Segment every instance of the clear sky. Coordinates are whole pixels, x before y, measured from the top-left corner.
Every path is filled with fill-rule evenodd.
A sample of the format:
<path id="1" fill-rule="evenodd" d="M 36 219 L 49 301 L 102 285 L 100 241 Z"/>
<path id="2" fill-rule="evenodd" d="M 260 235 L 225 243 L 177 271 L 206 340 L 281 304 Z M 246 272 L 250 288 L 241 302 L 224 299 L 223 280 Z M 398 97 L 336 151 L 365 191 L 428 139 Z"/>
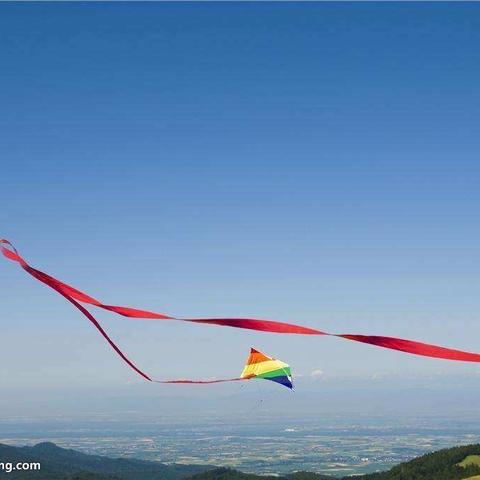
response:
<path id="1" fill-rule="evenodd" d="M 177 3 L 5 4 L 0 4 L 0 201 L 0 235 L 11 240 L 32 264 L 109 303 L 130 305 L 185 316 L 254 316 L 295 322 L 334 332 L 394 335 L 480 352 L 479 294 L 480 110 L 480 3 L 327 3 Z M 140 367 L 156 377 L 219 377 L 239 374 L 250 345 L 289 362 L 308 390 L 326 379 L 352 379 L 477 375 L 480 367 L 409 356 L 336 339 L 281 336 L 167 322 L 130 321 L 98 312 L 104 326 Z M 70 305 L 5 260 L 0 267 L 1 304 L 0 373 L 1 387 L 15 393 L 26 389 L 115 387 L 140 380 L 108 349 L 101 338 Z M 226 384 L 201 391 L 204 397 L 235 388 Z"/>

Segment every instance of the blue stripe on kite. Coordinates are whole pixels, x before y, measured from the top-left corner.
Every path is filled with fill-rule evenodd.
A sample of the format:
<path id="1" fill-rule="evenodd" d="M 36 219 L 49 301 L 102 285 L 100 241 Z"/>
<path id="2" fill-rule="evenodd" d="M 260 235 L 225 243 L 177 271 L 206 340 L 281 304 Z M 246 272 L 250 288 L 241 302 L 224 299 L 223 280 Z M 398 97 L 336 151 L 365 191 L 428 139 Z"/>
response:
<path id="1" fill-rule="evenodd" d="M 267 380 L 273 381 L 280 384 L 285 386 L 291 389 L 293 389 L 293 385 L 291 381 L 288 376 L 276 376 L 278 377 L 268 378 L 264 378 Z"/>

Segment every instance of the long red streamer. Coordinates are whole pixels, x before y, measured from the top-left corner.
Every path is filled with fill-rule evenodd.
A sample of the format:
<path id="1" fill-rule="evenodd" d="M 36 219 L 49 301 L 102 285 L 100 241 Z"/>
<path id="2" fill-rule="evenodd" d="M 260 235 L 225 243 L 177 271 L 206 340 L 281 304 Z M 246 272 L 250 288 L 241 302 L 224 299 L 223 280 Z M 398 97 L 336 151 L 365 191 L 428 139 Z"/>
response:
<path id="1" fill-rule="evenodd" d="M 141 370 L 131 361 L 127 357 L 112 340 L 94 317 L 81 303 L 95 306 L 129 318 L 160 320 L 171 320 L 232 327 L 274 333 L 312 335 L 328 335 L 404 352 L 428 357 L 459 361 L 476 362 L 480 363 L 480 354 L 457 350 L 420 342 L 392 337 L 349 334 L 333 334 L 311 328 L 289 323 L 251 318 L 179 318 L 160 313 L 122 306 L 108 305 L 45 273 L 32 267 L 21 257 L 16 249 L 8 240 L 0 239 L 0 246 L 3 256 L 19 264 L 25 271 L 38 280 L 56 291 L 76 307 L 95 327 L 119 356 L 136 372 L 146 380 L 153 381 L 148 375 Z M 206 384 L 245 380 L 241 378 L 232 378 L 220 380 L 190 380 L 186 379 L 158 381 L 160 383 L 189 384 Z"/>

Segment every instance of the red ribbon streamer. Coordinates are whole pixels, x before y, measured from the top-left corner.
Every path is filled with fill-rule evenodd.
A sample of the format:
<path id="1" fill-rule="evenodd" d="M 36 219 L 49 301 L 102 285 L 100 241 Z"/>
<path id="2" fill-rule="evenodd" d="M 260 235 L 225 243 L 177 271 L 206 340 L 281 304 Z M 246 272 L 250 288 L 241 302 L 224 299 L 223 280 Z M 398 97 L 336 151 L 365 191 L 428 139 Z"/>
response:
<path id="1" fill-rule="evenodd" d="M 155 383 L 172 384 L 212 384 L 229 382 L 236 381 L 242 381 L 249 380 L 254 377 L 238 377 L 234 378 L 225 379 L 209 380 L 194 380 L 184 379 L 170 380 L 158 381 L 154 380 Z"/>
<path id="2" fill-rule="evenodd" d="M 328 335 L 404 352 L 428 357 L 459 361 L 475 362 L 480 363 L 480 354 L 457 350 L 420 342 L 392 337 L 348 334 L 332 334 L 315 329 L 289 323 L 251 318 L 179 318 L 163 314 L 134 308 L 104 304 L 96 299 L 53 277 L 32 267 L 21 257 L 16 249 L 8 240 L 0 239 L 0 246 L 3 256 L 19 264 L 27 273 L 56 291 L 76 307 L 95 327 L 119 356 L 136 372 L 148 381 L 154 381 L 151 377 L 138 368 L 119 348 L 108 335 L 95 318 L 81 303 L 95 306 L 129 318 L 160 320 L 171 320 L 225 326 L 274 333 L 310 335 Z M 186 379 L 157 381 L 159 383 L 186 384 L 209 384 L 233 381 L 248 380 L 248 378 L 233 378 L 220 380 L 190 380 Z"/>

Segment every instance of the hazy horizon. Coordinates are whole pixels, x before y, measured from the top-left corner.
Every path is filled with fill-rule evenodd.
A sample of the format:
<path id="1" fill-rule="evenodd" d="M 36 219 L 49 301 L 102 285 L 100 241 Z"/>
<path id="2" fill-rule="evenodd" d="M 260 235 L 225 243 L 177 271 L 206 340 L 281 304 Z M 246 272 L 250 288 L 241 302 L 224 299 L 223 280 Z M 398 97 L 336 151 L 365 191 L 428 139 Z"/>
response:
<path id="1" fill-rule="evenodd" d="M 480 121 L 479 85 L 480 4 L 350 3 L 145 3 L 4 3 L 0 4 L 0 54 L 2 61 L 1 120 L 0 236 L 11 240 L 31 264 L 111 304 L 128 305 L 186 317 L 245 316 L 290 321 L 332 332 L 389 335 L 480 352 L 479 239 Z M 357 396 L 365 403 L 357 409 L 429 412 L 466 409 L 480 394 L 478 365 L 422 358 L 332 338 L 274 335 L 172 322 L 132 321 L 95 311 L 103 326 L 139 366 L 155 378 L 219 378 L 239 375 L 251 345 L 290 364 L 298 387 L 293 395 L 273 385 L 248 382 L 240 393 L 267 395 L 279 410 L 350 412 Z M 202 412 L 228 413 L 238 402 L 238 385 L 188 388 L 143 383 L 121 362 L 84 318 L 58 295 L 38 284 L 12 263 L 2 260 L 0 267 L 1 302 L 0 417 L 42 415 L 49 411 L 70 416 L 79 398 L 81 410 L 103 412 L 163 408 L 187 415 L 196 401 Z"/>

